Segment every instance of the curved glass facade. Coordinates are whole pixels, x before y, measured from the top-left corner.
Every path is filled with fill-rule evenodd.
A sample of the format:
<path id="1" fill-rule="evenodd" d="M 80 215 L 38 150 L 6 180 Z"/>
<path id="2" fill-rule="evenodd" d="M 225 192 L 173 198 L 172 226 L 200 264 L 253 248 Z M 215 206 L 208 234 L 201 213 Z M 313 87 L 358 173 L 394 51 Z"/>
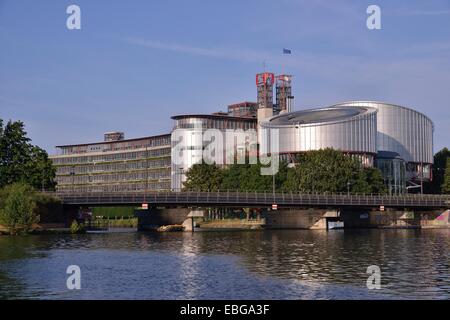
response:
<path id="1" fill-rule="evenodd" d="M 172 160 L 171 183 L 171 189 L 175 191 L 181 190 L 186 179 L 185 173 L 195 164 L 200 163 L 204 158 L 205 150 L 212 141 L 220 141 L 215 145 L 216 149 L 213 155 L 208 155 L 209 159 L 217 164 L 222 164 L 231 163 L 235 156 L 245 156 L 246 152 L 250 150 L 252 144 L 256 145 L 257 141 L 256 127 L 257 123 L 256 119 L 235 117 L 224 115 L 183 115 L 171 117 L 175 120 L 175 125 L 171 135 L 172 143 Z M 217 130 L 208 136 L 207 130 Z"/>
<path id="2" fill-rule="evenodd" d="M 405 107 L 385 103 L 369 101 L 353 101 L 339 104 L 332 107 L 370 107 L 378 109 L 377 118 L 377 151 L 389 151 L 398 153 L 406 162 L 422 163 L 433 164 L 433 132 L 434 128 L 433 123 L 428 117 L 421 113 Z"/>

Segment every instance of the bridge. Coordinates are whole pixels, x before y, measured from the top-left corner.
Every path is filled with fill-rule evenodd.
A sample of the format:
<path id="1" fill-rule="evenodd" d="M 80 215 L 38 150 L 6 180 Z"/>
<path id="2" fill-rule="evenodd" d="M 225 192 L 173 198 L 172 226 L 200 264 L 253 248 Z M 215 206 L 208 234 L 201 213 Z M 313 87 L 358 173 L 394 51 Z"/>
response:
<path id="1" fill-rule="evenodd" d="M 317 207 L 377 207 L 381 206 L 403 208 L 450 208 L 450 195 L 419 195 L 415 194 L 397 195 L 363 195 L 343 194 L 295 193 L 249 192 L 227 191 L 219 191 L 215 192 L 143 192 L 103 193 L 52 193 L 66 205 L 89 206 L 110 206 L 139 205 L 146 203 L 151 207 L 268 207 L 275 203 L 280 208 L 296 208 L 308 206 Z"/>

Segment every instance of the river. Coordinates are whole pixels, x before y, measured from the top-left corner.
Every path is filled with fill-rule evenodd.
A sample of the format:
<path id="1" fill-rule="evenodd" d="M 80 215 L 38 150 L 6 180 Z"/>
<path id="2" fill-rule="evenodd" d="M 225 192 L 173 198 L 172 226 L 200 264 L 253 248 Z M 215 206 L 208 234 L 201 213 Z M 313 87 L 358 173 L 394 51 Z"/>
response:
<path id="1" fill-rule="evenodd" d="M 79 235 L 41 235 L 18 237 L 0 236 L 0 299 L 263 299 L 450 299 L 450 229 L 420 230 L 374 230 L 350 230 L 318 231 L 297 230 L 176 233 L 139 233 L 132 230 L 118 230 L 114 232 Z M 81 271 L 81 290 L 68 290 L 66 284 L 67 277 L 66 270 L 69 265 L 78 265 Z M 368 277 L 367 266 L 377 265 L 381 271 L 381 289 L 368 290 L 366 283 Z"/>

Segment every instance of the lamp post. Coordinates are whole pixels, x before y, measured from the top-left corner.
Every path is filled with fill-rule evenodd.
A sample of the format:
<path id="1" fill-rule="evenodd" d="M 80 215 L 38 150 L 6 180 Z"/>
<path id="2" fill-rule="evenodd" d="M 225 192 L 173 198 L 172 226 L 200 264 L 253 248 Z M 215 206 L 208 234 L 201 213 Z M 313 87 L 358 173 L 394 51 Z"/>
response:
<path id="1" fill-rule="evenodd" d="M 350 188 L 351 184 L 350 181 L 347 181 L 347 195 L 350 196 Z"/>

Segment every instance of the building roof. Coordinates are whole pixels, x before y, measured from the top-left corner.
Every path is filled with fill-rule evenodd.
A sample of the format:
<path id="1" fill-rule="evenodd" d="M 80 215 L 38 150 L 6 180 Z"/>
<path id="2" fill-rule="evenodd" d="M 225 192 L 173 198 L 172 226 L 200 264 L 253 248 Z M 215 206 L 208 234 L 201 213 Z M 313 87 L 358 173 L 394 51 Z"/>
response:
<path id="1" fill-rule="evenodd" d="M 400 108 L 414 112 L 423 116 L 432 123 L 434 129 L 434 124 L 432 120 L 426 115 L 425 114 L 410 107 L 400 105 L 396 104 L 388 103 L 380 101 L 372 100 L 355 100 L 353 101 L 347 101 L 329 106 L 332 107 L 336 107 L 349 106 L 347 107 L 355 106 L 357 107 L 362 104 L 371 105 L 369 104 L 381 105 Z"/>
<path id="2" fill-rule="evenodd" d="M 241 121 L 248 121 L 255 122 L 256 120 L 255 118 L 245 117 L 237 117 L 228 115 L 208 114 L 183 114 L 185 115 L 180 115 L 172 116 L 171 119 L 176 120 L 182 119 L 185 118 L 200 118 L 221 119 L 226 120 Z"/>
<path id="3" fill-rule="evenodd" d="M 228 107 L 231 107 L 243 105 L 257 105 L 257 102 L 242 101 L 244 102 L 240 102 L 229 104 Z"/>
<path id="4" fill-rule="evenodd" d="M 69 145 L 64 145 L 56 146 L 56 148 L 61 148 L 76 147 L 85 146 L 98 145 L 113 144 L 130 142 L 155 138 L 158 138 L 168 136 L 170 137 L 170 134 L 162 134 L 160 135 L 143 137 L 139 138 L 128 139 L 113 141 L 106 141 L 90 143 L 75 144 Z"/>
<path id="5" fill-rule="evenodd" d="M 371 112 L 376 112 L 376 108 L 360 107 L 359 108 L 353 107 L 336 107 L 332 108 L 324 108 L 304 110 L 281 114 L 270 119 L 269 121 L 271 125 L 300 125 L 309 124 L 332 123 L 351 120 L 361 115 Z"/>

